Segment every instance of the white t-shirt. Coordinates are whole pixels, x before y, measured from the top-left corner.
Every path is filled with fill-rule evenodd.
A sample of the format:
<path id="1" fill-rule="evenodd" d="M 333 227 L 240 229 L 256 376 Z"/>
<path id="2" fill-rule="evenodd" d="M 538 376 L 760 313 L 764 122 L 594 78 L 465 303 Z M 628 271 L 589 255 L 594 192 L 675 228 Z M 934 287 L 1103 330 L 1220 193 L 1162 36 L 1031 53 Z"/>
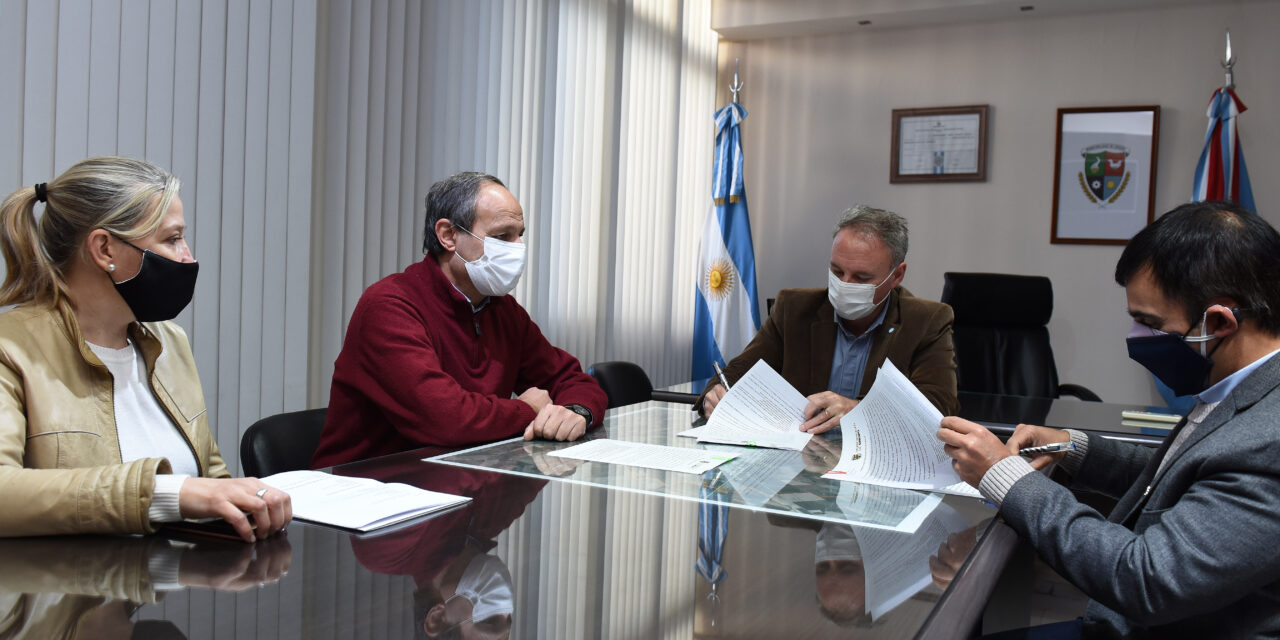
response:
<path id="1" fill-rule="evenodd" d="M 89 343 L 89 347 L 108 369 L 114 380 L 113 392 L 115 419 L 122 461 L 127 462 L 143 458 L 162 457 L 170 461 L 173 476 L 158 475 L 150 516 L 153 521 L 173 521 L 181 519 L 178 507 L 178 493 L 185 477 L 200 476 L 197 460 L 186 439 L 162 408 L 146 380 L 146 368 L 144 360 L 131 341 L 122 349 L 113 349 Z"/>

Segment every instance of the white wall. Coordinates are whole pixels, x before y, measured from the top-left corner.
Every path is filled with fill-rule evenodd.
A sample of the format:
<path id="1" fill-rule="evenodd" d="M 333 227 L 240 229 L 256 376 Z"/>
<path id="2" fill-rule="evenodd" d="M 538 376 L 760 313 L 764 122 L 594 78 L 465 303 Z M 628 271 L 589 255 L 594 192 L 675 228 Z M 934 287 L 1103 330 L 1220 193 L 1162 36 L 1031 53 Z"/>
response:
<path id="1" fill-rule="evenodd" d="M 899 211 L 913 225 L 906 286 L 919 295 L 936 299 L 941 294 L 944 271 L 984 271 L 1047 275 L 1054 280 L 1056 306 L 1050 329 L 1061 379 L 1090 387 L 1110 402 L 1158 402 L 1154 387 L 1141 368 L 1127 359 L 1123 341 L 1129 325 L 1123 292 L 1111 278 L 1121 247 L 1049 244 L 1056 110 L 1061 107 L 1157 104 L 1162 108 L 1155 206 L 1157 216 L 1187 199 L 1205 131 L 1207 99 L 1222 82 L 1223 30 L 1231 27 L 1238 95 L 1251 108 L 1241 118 L 1240 131 L 1259 209 L 1272 224 L 1280 223 L 1280 186 L 1272 178 L 1280 167 L 1280 128 L 1273 124 L 1280 88 L 1273 64 L 1280 59 L 1280 2 L 1264 2 L 1107 13 L 1089 16 L 1038 18 L 1028 15 L 1010 21 L 721 43 L 719 88 L 727 87 L 734 57 L 740 57 L 745 88 L 740 100 L 749 112 L 742 132 L 761 298 L 789 286 L 824 286 L 831 227 L 844 208 L 860 202 Z M 989 103 L 988 180 L 983 183 L 893 185 L 888 182 L 891 109 Z"/>

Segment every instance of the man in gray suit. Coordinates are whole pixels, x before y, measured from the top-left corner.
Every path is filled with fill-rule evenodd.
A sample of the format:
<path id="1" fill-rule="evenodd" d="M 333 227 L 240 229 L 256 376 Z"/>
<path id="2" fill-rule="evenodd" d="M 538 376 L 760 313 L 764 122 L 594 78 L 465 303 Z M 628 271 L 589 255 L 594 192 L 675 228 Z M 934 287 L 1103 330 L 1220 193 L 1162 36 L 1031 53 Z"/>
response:
<path id="1" fill-rule="evenodd" d="M 1034 546 L 1042 559 L 1092 598 L 1082 624 L 1085 637 L 1275 637 L 1280 634 L 1280 554 L 1271 546 L 1280 540 L 1280 356 L 1280 234 L 1259 217 L 1228 203 L 1199 203 L 1181 205 L 1138 233 L 1126 247 L 1116 267 L 1116 281 L 1124 287 L 1134 326 L 1128 339 L 1130 356 L 1180 394 L 1198 394 L 1195 407 L 1157 449 L 1070 431 L 1021 424 L 1005 445 L 983 427 L 954 417 L 945 418 L 938 433 L 959 474 L 998 507 L 1005 520 Z M 1077 487 L 1120 498 L 1109 518 L 1082 504 L 1064 487 L 1035 472 L 1058 459 Z M 1076 444 L 1075 451 L 1024 458 L 1016 454 L 1022 448 L 1067 440 Z"/>

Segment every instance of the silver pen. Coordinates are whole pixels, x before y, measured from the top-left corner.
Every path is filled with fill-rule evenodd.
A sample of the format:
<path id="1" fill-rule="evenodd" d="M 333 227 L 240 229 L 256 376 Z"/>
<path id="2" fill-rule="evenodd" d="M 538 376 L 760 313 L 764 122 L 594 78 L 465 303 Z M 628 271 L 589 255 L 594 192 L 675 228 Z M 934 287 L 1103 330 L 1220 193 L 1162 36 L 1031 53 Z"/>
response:
<path id="1" fill-rule="evenodd" d="M 723 371 L 717 362 L 713 361 L 712 365 L 723 386 L 725 387 L 726 391 L 729 390 L 730 386 L 727 380 Z"/>
<path id="2" fill-rule="evenodd" d="M 1018 453 L 1023 456 L 1027 456 L 1046 453 L 1055 453 L 1073 450 L 1077 448 L 1074 442 L 1066 441 L 1019 449 Z"/>

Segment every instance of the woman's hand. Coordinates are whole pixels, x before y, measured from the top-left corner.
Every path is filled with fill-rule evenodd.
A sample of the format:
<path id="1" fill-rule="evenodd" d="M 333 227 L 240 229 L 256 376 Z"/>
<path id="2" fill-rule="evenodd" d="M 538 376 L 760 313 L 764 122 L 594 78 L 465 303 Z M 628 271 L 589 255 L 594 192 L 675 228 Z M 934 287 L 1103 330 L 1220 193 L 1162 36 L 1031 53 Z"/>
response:
<path id="1" fill-rule="evenodd" d="M 292 509 L 289 495 L 283 491 L 272 488 L 255 478 L 192 478 L 184 480 L 179 493 L 179 507 L 182 518 L 220 517 L 232 525 L 245 541 L 252 542 L 256 539 L 263 539 L 280 531 L 292 518 Z M 253 515 L 253 525 L 247 518 Z"/>

